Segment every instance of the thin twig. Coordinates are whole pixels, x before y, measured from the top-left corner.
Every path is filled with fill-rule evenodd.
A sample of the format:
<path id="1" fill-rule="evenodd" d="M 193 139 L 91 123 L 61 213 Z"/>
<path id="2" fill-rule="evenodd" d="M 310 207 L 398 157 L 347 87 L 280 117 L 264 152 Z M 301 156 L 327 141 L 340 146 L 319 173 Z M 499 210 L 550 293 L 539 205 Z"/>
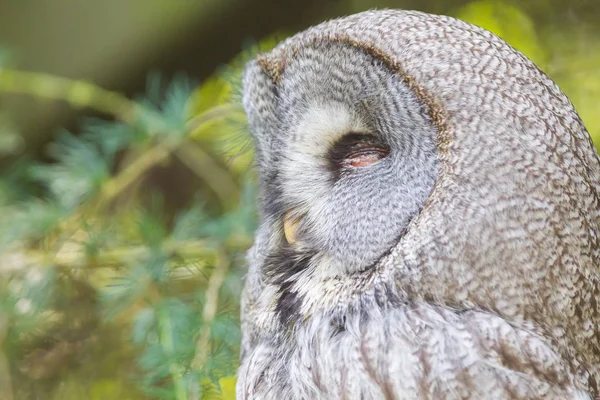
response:
<path id="1" fill-rule="evenodd" d="M 28 250 L 23 259 L 23 264 L 30 265 L 50 264 L 63 269 L 74 269 L 93 266 L 97 268 L 109 267 L 113 267 L 133 261 L 140 260 L 150 253 L 151 249 L 146 246 L 141 245 L 110 249 L 104 249 L 97 254 L 90 256 L 83 248 L 72 251 L 61 251 L 56 254 L 50 255 L 43 252 L 32 250 Z M 217 251 L 212 243 L 207 241 L 197 240 L 168 242 L 162 244 L 161 248 L 168 253 L 176 254 L 186 259 L 214 257 Z"/>
<path id="2" fill-rule="evenodd" d="M 168 142 L 162 142 L 157 144 L 149 150 L 142 154 L 120 172 L 113 178 L 105 182 L 99 194 L 98 202 L 105 205 L 113 200 L 121 193 L 145 174 L 150 169 L 166 160 L 171 155 L 173 145 L 168 144 Z"/>
<path id="3" fill-rule="evenodd" d="M 183 368 L 179 366 L 173 361 L 175 354 L 174 355 L 173 330 L 169 313 L 162 310 L 159 314 L 159 326 L 160 342 L 165 352 L 169 357 L 170 360 L 169 365 L 169 370 L 173 383 L 175 391 L 175 396 L 176 400 L 187 400 L 187 392 L 183 378 Z"/>
<path id="4" fill-rule="evenodd" d="M 88 82 L 59 77 L 44 73 L 20 71 L 8 68 L 0 68 L 0 92 L 30 95 L 34 97 L 64 101 L 76 107 L 89 108 L 112 115 L 125 122 L 132 122 L 138 109 L 138 105 L 121 94 L 103 89 Z"/>
<path id="5" fill-rule="evenodd" d="M 196 344 L 196 349 L 194 358 L 191 365 L 193 370 L 198 371 L 202 369 L 208 358 L 209 354 L 208 348 L 210 343 L 210 337 L 211 325 L 217 315 L 219 299 L 219 293 L 227 275 L 230 263 L 225 253 L 222 250 L 217 257 L 216 266 L 209 279 L 202 316 L 202 326 Z"/>
<path id="6" fill-rule="evenodd" d="M 9 317 L 3 313 L 0 313 L 0 388 L 3 388 L 0 392 L 0 400 L 13 400 L 13 393 L 9 362 L 6 354 L 4 350 L 5 348 L 6 337 L 8 333 L 9 325 Z"/>
<path id="7" fill-rule="evenodd" d="M 190 132 L 193 137 L 194 132 L 198 131 L 208 122 L 213 122 L 218 120 L 223 119 L 237 112 L 241 112 L 242 111 L 241 107 L 237 104 L 223 104 L 214 107 L 193 118 L 186 124 L 186 128 L 188 132 Z"/>
<path id="8" fill-rule="evenodd" d="M 190 141 L 176 149 L 175 153 L 184 164 L 207 184 L 214 192 L 218 196 L 222 203 L 229 205 L 239 197 L 239 189 L 228 171 L 220 167 L 201 147 Z"/>

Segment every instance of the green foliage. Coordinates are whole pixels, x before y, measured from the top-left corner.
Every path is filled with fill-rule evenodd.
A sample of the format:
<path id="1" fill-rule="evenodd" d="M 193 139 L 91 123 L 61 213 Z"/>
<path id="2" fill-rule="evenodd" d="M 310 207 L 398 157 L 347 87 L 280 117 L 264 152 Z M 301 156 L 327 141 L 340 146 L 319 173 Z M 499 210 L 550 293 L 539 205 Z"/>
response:
<path id="1" fill-rule="evenodd" d="M 69 210 L 73 209 L 98 191 L 104 181 L 110 176 L 108 161 L 101 152 L 99 146 L 88 140 L 78 138 L 67 132 L 60 136 L 56 142 L 51 144 L 48 149 L 48 154 L 58 162 L 52 165 L 39 165 L 30 167 L 30 175 L 48 189 L 49 193 L 47 197 L 64 209 Z"/>
<path id="2" fill-rule="evenodd" d="M 0 382 L 10 382 L 10 388 L 1 388 L 12 398 L 130 398 L 193 399 L 232 396 L 230 376 L 234 376 L 239 352 L 239 300 L 244 251 L 249 247 L 255 222 L 253 178 L 247 174 L 251 154 L 246 155 L 246 168 L 231 165 L 231 154 L 224 154 L 212 141 L 199 139 L 198 131 L 211 137 L 225 134 L 233 129 L 225 122 L 233 120 L 238 139 L 243 127 L 243 115 L 239 106 L 215 92 L 230 84 L 217 77 L 199 89 L 188 79 L 180 75 L 167 84 L 156 74 L 149 77 L 147 95 L 134 102 L 88 84 L 8 69 L 0 71 L 0 87 L 9 87 L 10 91 L 58 99 L 113 113 L 117 121 L 91 119 L 84 122 L 81 134 L 62 132 L 47 150 L 53 162 L 41 163 L 24 159 L 11 166 L 0 179 L 0 252 L 0 358 L 10 365 L 11 376 L 0 376 Z M 146 182 L 160 169 L 178 159 L 200 178 L 195 197 L 189 198 L 187 208 L 169 208 L 162 195 L 146 189 Z M 29 77 L 45 82 L 45 88 L 30 89 Z M 89 92 L 87 104 L 80 95 L 72 95 L 83 88 Z M 92 358 L 95 369 L 77 360 Z M 229 382 L 229 392 L 221 390 L 220 382 Z M 237 151 L 245 147 L 233 144 Z"/>

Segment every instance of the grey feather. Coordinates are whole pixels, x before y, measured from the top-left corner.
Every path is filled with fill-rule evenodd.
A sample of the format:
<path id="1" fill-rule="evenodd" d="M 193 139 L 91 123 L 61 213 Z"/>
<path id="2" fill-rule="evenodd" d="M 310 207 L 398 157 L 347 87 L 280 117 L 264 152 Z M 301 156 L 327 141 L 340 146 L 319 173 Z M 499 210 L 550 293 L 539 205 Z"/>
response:
<path id="1" fill-rule="evenodd" d="M 590 399 L 600 395 L 600 269 L 600 163 L 587 132 L 569 100 L 552 81 L 529 60 L 492 33 L 452 18 L 413 11 L 371 11 L 323 23 L 291 38 L 249 64 L 244 77 L 244 103 L 255 145 L 261 190 L 261 222 L 253 248 L 248 252 L 249 269 L 242 298 L 242 353 L 237 388 L 239 399 Z M 329 162 L 331 147 L 348 133 L 371 134 L 390 148 L 387 156 L 369 166 L 333 171 Z M 285 242 L 281 216 L 291 209 L 300 219 L 297 244 Z"/>

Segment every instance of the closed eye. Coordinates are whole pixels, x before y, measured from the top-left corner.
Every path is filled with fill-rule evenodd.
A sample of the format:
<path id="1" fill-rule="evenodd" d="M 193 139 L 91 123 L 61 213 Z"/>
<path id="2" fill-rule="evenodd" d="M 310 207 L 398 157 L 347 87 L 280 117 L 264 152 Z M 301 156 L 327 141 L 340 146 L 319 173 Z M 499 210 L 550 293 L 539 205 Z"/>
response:
<path id="1" fill-rule="evenodd" d="M 358 133 L 348 133 L 340 139 L 330 148 L 327 156 L 330 168 L 336 179 L 344 172 L 356 168 L 361 168 L 370 166 L 388 155 L 390 150 L 388 146 L 375 136 L 370 134 Z"/>

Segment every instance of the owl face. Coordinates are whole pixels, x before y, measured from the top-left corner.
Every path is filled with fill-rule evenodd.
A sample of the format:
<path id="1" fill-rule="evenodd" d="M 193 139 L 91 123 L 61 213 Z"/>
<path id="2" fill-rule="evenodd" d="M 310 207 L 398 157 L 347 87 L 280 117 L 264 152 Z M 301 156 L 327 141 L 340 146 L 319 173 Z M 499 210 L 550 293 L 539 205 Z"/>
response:
<path id="1" fill-rule="evenodd" d="M 268 76 L 258 62 L 251 64 L 246 73 L 244 102 L 256 148 L 261 187 L 261 227 L 257 236 L 253 261 L 264 267 L 264 273 L 288 281 L 303 274 L 328 277 L 343 276 L 369 268 L 399 240 L 413 217 L 419 212 L 433 187 L 436 176 L 435 128 L 429 120 L 423 106 L 404 82 L 381 61 L 359 49 L 340 43 L 316 43 L 299 48 L 279 77 Z"/>

